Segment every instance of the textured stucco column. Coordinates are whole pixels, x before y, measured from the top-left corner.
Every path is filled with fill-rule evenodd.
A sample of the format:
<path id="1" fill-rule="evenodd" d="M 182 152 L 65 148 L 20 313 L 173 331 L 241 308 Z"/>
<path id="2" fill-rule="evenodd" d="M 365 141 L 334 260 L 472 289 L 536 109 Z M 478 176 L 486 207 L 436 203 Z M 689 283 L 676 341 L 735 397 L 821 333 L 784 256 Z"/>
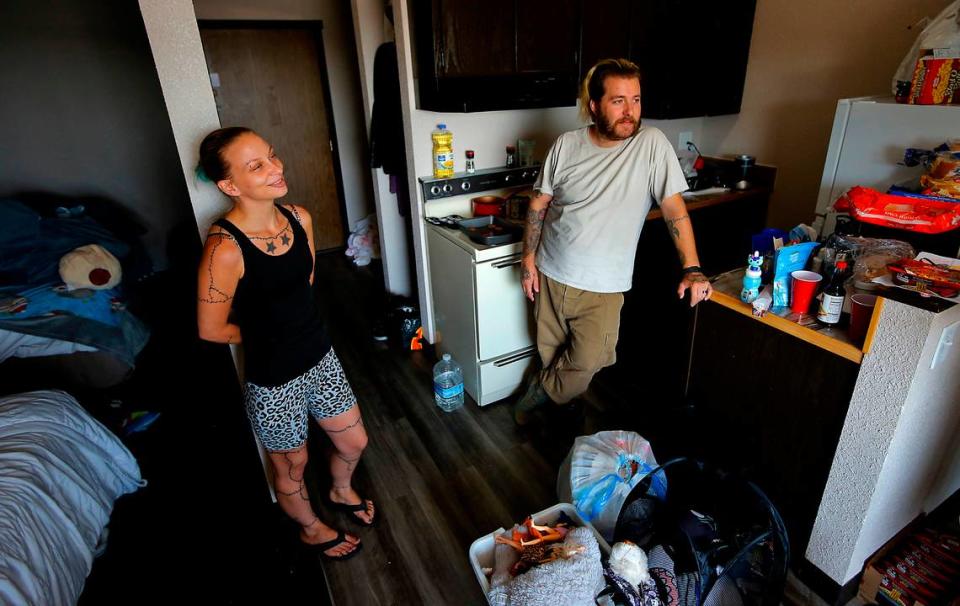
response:
<path id="1" fill-rule="evenodd" d="M 206 65 L 193 5 L 190 0 L 140 0 L 139 4 L 148 36 L 188 190 L 201 237 L 205 237 L 209 225 L 228 208 L 228 200 L 211 184 L 197 181 L 194 171 L 198 160 L 197 151 L 204 134 L 221 127 Z"/>
<path id="2" fill-rule="evenodd" d="M 866 556 L 858 554 L 866 547 L 860 542 L 872 503 L 879 496 L 876 490 L 884 466 L 890 456 L 894 436 L 901 418 L 934 314 L 887 299 L 884 304 L 871 352 L 864 358 L 847 414 L 806 554 L 807 559 L 841 585 L 858 573 Z"/>

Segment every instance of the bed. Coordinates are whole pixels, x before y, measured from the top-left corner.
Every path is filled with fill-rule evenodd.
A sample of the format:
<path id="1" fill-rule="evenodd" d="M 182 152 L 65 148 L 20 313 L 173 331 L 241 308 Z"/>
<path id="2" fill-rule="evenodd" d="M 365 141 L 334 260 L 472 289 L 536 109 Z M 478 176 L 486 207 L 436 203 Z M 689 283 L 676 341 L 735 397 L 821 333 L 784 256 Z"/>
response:
<path id="1" fill-rule="evenodd" d="M 118 205 L 96 198 L 78 199 L 49 194 L 25 194 L 12 198 L 0 198 L 0 225 L 5 226 L 0 235 L 0 364 L 10 358 L 53 357 L 69 360 L 61 366 L 68 368 L 73 355 L 86 354 L 75 358 L 86 366 L 83 377 L 90 375 L 91 359 L 100 361 L 95 365 L 111 371 L 94 380 L 98 388 L 120 381 L 133 370 L 138 355 L 149 339 L 149 329 L 128 309 L 130 287 L 151 271 L 151 264 L 138 237 L 144 232 Z M 106 290 L 83 289 L 70 290 L 63 285 L 59 272 L 60 259 L 72 250 L 88 244 L 97 244 L 108 251 L 121 262 L 123 280 L 117 287 Z"/>
<path id="2" fill-rule="evenodd" d="M 116 499 L 144 485 L 136 460 L 118 438 L 87 413 L 71 395 L 61 391 L 46 390 L 11 395 L 0 399 L 0 604 L 76 604 L 99 547 L 104 545 L 106 527 Z"/>

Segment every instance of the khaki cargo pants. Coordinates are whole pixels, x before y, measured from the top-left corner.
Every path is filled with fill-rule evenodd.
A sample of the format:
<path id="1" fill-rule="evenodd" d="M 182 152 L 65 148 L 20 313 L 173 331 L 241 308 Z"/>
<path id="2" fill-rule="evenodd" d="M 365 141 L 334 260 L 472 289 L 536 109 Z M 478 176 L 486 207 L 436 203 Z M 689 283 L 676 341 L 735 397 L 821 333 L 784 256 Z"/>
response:
<path id="1" fill-rule="evenodd" d="M 545 392 L 556 403 L 563 404 L 586 391 L 594 375 L 601 369 L 615 363 L 621 310 L 624 299 L 622 293 L 599 293 L 578 289 L 558 282 L 540 273 L 540 291 L 535 298 L 535 314 L 537 329 L 537 344 L 543 367 L 540 373 L 540 381 Z"/>

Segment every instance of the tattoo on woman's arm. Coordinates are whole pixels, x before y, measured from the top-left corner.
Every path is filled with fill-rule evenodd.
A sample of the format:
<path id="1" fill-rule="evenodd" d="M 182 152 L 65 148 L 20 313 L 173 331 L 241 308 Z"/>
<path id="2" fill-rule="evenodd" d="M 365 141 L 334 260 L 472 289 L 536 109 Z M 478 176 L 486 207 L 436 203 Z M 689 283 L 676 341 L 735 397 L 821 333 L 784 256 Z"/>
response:
<path id="1" fill-rule="evenodd" d="M 529 209 L 527 215 L 525 232 L 524 232 L 523 255 L 534 253 L 538 247 L 542 232 L 542 228 L 546 213 L 546 209 L 534 210 L 536 209 Z"/>
<path id="2" fill-rule="evenodd" d="M 666 224 L 670 232 L 675 239 L 680 239 L 680 234 L 679 230 L 676 226 L 676 224 L 684 220 L 689 220 L 689 215 L 684 215 L 674 219 L 670 219 L 666 220 Z"/>
<path id="3" fill-rule="evenodd" d="M 219 303 L 228 303 L 233 299 L 233 295 L 225 292 L 216 287 L 213 276 L 213 259 L 217 250 L 223 243 L 225 239 L 233 240 L 232 236 L 224 233 L 212 234 L 220 237 L 214 244 L 209 257 L 208 267 L 207 267 L 209 279 L 206 296 L 201 296 L 197 299 L 202 303 L 208 303 L 212 304 Z"/>

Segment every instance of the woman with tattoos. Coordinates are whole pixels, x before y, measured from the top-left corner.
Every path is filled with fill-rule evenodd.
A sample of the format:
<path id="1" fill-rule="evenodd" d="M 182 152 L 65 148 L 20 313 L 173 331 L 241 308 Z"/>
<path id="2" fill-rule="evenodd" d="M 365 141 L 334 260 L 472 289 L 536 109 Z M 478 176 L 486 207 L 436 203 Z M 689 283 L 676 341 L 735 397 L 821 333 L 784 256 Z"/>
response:
<path id="1" fill-rule="evenodd" d="M 361 546 L 359 539 L 327 526 L 314 514 L 304 481 L 308 417 L 313 417 L 333 442 L 334 452 L 329 461 L 333 484 L 325 499 L 332 508 L 349 512 L 358 523 L 368 526 L 374 522 L 374 505 L 352 489 L 351 478 L 368 440 L 355 397 L 327 337 L 313 295 L 314 245 L 311 218 L 303 207 L 277 203 L 289 191 L 283 176 L 283 164 L 271 146 L 252 130 L 234 126 L 213 131 L 201 142 L 198 174 L 211 181 L 234 202 L 231 209 L 209 229 L 199 272 L 198 321 L 200 338 L 216 343 L 244 343 L 244 395 L 247 414 L 257 435 L 268 452 L 275 474 L 275 488 L 280 507 L 301 526 L 300 541 L 316 548 L 328 559 L 345 559 L 356 554 Z"/>

